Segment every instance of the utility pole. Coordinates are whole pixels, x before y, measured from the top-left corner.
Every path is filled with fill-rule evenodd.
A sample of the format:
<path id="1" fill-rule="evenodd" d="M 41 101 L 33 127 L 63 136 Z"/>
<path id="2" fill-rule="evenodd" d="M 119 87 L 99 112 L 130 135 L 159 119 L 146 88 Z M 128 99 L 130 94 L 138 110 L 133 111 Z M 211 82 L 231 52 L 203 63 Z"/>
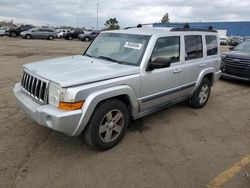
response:
<path id="1" fill-rule="evenodd" d="M 97 18 L 96 22 L 97 20 L 96 27 L 98 31 L 98 20 L 99 22 L 98 18 L 99 14 L 98 16 L 99 12 L 99 3 L 97 2 L 96 6 L 97 4 Z"/>

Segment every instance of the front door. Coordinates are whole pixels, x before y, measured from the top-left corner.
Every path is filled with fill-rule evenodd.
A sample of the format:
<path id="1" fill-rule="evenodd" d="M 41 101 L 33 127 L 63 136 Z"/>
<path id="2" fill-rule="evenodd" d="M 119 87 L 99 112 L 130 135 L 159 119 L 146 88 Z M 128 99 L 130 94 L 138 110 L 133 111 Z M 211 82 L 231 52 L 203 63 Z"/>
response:
<path id="1" fill-rule="evenodd" d="M 159 38 L 156 43 L 151 56 L 149 63 L 153 61 L 158 58 L 163 58 L 171 62 L 170 67 L 164 68 L 155 69 L 151 71 L 144 71 L 141 76 L 141 86 L 140 111 L 145 110 L 154 107 L 173 101 L 178 98 L 182 97 L 183 70 L 183 63 L 180 59 L 180 49 L 181 51 L 180 45 L 181 41 L 179 36 L 171 36 L 169 37 Z"/>

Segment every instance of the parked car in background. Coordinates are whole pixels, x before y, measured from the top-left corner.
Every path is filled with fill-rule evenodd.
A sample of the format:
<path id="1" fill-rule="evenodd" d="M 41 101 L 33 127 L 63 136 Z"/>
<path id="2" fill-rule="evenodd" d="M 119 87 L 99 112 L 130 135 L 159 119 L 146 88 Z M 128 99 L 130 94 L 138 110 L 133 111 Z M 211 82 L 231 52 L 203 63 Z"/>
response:
<path id="1" fill-rule="evenodd" d="M 0 36 L 5 36 L 6 34 L 6 30 L 9 28 L 5 27 L 0 27 Z"/>
<path id="2" fill-rule="evenodd" d="M 22 25 L 17 27 L 7 29 L 6 31 L 6 35 L 8 35 L 10 37 L 15 37 L 19 36 L 21 32 L 30 30 L 31 29 L 35 27 L 31 25 Z"/>
<path id="3" fill-rule="evenodd" d="M 231 46 L 236 46 L 243 42 L 244 40 L 244 38 L 240 36 L 231 36 L 228 40 L 228 44 Z"/>
<path id="4" fill-rule="evenodd" d="M 228 43 L 228 37 L 226 36 L 221 36 L 219 37 L 220 39 L 220 45 L 227 45 Z"/>
<path id="5" fill-rule="evenodd" d="M 60 38 L 64 38 L 65 35 L 71 31 L 67 29 L 58 29 L 56 31 L 59 39 Z"/>
<path id="6" fill-rule="evenodd" d="M 71 40 L 75 38 L 79 38 L 77 37 L 81 34 L 82 34 L 86 33 L 81 29 L 77 29 L 72 31 L 68 33 L 67 32 L 64 38 L 67 40 Z"/>
<path id="7" fill-rule="evenodd" d="M 20 34 L 23 38 L 28 39 L 34 38 L 35 39 L 46 39 L 53 40 L 53 39 L 58 37 L 57 34 L 57 33 L 54 29 L 48 28 L 32 28 L 34 29 L 29 29 L 31 30 L 21 32 L 21 34 Z"/>
<path id="8" fill-rule="evenodd" d="M 89 42 L 87 41 L 94 40 L 100 33 L 100 31 L 98 30 L 96 30 L 89 33 L 81 34 L 79 36 L 79 40 Z"/>
<path id="9" fill-rule="evenodd" d="M 222 55 L 222 61 L 221 65 L 222 75 L 224 77 L 228 77 L 245 80 L 249 80 L 250 82 L 250 40 L 247 40 L 235 47 L 231 47 L 232 50 L 223 54 Z"/>
<path id="10" fill-rule="evenodd" d="M 250 40 L 250 36 L 245 36 L 244 38 L 245 42 L 246 40 Z"/>

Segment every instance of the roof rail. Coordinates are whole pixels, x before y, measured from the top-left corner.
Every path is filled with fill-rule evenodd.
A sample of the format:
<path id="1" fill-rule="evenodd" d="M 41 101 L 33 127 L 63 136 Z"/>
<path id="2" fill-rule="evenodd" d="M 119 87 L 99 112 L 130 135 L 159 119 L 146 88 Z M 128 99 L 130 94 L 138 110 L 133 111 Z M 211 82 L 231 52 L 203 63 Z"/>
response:
<path id="1" fill-rule="evenodd" d="M 148 25 L 152 25 L 153 23 L 140 24 L 140 22 L 137 26 L 127 27 L 123 29 L 139 28 L 143 28 L 141 27 Z"/>
<path id="2" fill-rule="evenodd" d="M 213 32 L 217 33 L 217 31 L 213 29 L 214 28 L 210 25 L 206 28 L 208 29 L 200 28 L 190 28 L 190 25 L 187 23 L 183 24 L 179 24 L 184 26 L 182 27 L 184 28 L 176 27 L 173 28 L 169 31 L 202 31 L 209 32 Z"/>
<path id="3" fill-rule="evenodd" d="M 212 29 L 206 29 L 192 28 L 173 28 L 169 31 L 197 31 L 212 32 L 217 33 L 217 31 Z"/>

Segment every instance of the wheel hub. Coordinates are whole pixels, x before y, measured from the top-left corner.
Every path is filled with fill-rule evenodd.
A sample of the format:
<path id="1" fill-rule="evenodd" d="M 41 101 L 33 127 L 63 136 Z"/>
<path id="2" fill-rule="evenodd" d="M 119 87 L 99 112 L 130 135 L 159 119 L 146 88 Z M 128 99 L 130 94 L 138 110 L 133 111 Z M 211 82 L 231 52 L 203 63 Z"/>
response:
<path id="1" fill-rule="evenodd" d="M 115 140 L 120 134 L 124 125 L 124 117 L 120 110 L 111 110 L 104 116 L 99 127 L 99 136 L 102 141 L 107 142 L 111 142 Z"/>

